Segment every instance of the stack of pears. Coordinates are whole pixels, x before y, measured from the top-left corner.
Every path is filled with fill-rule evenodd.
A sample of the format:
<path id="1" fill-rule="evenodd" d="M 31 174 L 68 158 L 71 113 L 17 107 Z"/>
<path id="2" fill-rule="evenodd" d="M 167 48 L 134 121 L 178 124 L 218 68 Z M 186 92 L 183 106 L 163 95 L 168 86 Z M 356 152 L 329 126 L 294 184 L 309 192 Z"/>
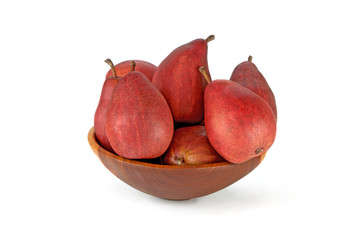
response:
<path id="1" fill-rule="evenodd" d="M 158 160 L 158 164 L 190 165 L 197 164 L 204 164 L 227 161 L 235 164 L 242 163 L 267 152 L 274 142 L 276 133 L 277 111 L 274 94 L 264 77 L 252 61 L 252 57 L 236 66 L 230 79 L 211 80 L 207 57 L 208 43 L 215 39 L 214 34 L 204 39 L 196 39 L 173 50 L 157 67 L 149 62 L 138 60 L 128 60 L 114 65 L 110 59 L 104 61 L 111 67 L 107 73 L 94 119 L 95 135 L 99 144 L 108 151 L 125 158 L 143 161 Z"/>

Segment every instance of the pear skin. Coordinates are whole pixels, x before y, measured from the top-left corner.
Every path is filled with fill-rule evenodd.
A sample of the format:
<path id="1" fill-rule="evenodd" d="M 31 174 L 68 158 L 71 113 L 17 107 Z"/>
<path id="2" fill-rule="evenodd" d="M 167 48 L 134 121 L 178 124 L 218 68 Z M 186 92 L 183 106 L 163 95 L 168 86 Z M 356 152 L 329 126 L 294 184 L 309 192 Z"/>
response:
<path id="1" fill-rule="evenodd" d="M 141 159 L 156 158 L 162 155 L 169 146 L 173 136 L 174 127 L 173 120 L 169 106 L 164 98 L 158 90 L 142 72 L 134 71 L 128 74 L 118 83 L 113 92 L 109 105 L 106 122 L 106 135 L 114 151 L 120 156 L 131 159 Z"/>
<path id="2" fill-rule="evenodd" d="M 196 125 L 198 126 L 193 126 L 180 128 L 175 130 L 173 139 L 168 149 L 165 154 L 161 157 L 161 161 L 163 164 L 174 165 L 188 165 L 205 164 L 212 163 L 221 162 L 225 161 L 214 149 L 209 142 L 204 126 Z"/>
<path id="3" fill-rule="evenodd" d="M 252 56 L 249 56 L 248 61 L 245 61 L 236 66 L 230 78 L 230 80 L 234 81 L 251 90 L 260 96 L 269 104 L 273 111 L 276 119 L 277 119 L 277 109 L 276 104 L 275 97 L 269 85 L 264 77 L 257 67 L 252 61 Z"/>
<path id="4" fill-rule="evenodd" d="M 235 82 L 227 80 L 214 80 L 206 87 L 204 96 L 205 106 L 205 127 L 210 143 L 220 155 L 230 162 L 235 163 L 241 163 L 258 156 L 268 151 L 274 141 L 276 133 L 276 120 L 272 110 L 265 100 L 252 91 Z"/>
<path id="5" fill-rule="evenodd" d="M 206 39 L 196 39 L 173 50 L 159 65 L 153 77 L 152 82 L 164 96 L 170 107 L 175 123 L 186 123 L 193 124 L 201 122 L 203 120 L 204 110 L 204 90 L 207 84 L 206 80 L 203 77 L 198 70 L 201 65 L 209 72 L 207 58 L 208 42 L 214 39 L 213 34 Z"/>
<path id="6" fill-rule="evenodd" d="M 111 152 L 114 152 L 107 138 L 105 131 L 106 118 L 107 110 L 113 91 L 117 85 L 118 81 L 122 79 L 122 77 L 117 76 L 112 62 L 109 58 L 104 61 L 109 64 L 111 68 L 111 75 L 107 76 L 104 82 L 99 102 L 95 113 L 94 120 L 94 125 L 95 135 L 100 145 L 105 149 Z M 130 72 L 130 63 L 127 66 Z"/>
<path id="7" fill-rule="evenodd" d="M 130 72 L 129 65 L 132 63 L 130 62 L 135 62 L 136 66 L 136 71 L 141 72 L 146 75 L 147 78 L 151 81 L 154 74 L 157 68 L 154 64 L 145 61 L 139 60 L 128 60 L 119 63 L 115 65 L 115 68 L 117 76 L 123 77 Z M 113 71 L 109 70 L 106 75 L 106 77 L 112 76 L 112 72 Z"/>

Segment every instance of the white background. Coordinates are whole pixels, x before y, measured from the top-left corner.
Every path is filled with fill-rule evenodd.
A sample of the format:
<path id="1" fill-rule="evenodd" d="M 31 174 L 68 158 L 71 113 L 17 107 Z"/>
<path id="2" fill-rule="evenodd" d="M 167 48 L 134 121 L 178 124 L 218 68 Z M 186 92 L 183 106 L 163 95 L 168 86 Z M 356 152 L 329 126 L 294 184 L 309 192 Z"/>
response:
<path id="1" fill-rule="evenodd" d="M 0 6 L 0 101 L 1 107 L 0 130 L 1 159 L 0 174 L 0 239 L 257 239 L 360 239 L 360 199 L 359 114 L 360 60 L 359 8 L 354 1 L 224 1 L 82 1 L 36 1 L 1 1 Z M 120 181 L 107 170 L 92 152 L 87 141 L 87 132 L 93 124 L 93 117 L 108 66 L 102 61 L 110 57 L 115 63 L 130 59 L 142 59 L 158 65 L 173 49 L 196 38 L 204 38 L 215 33 L 216 39 L 209 43 L 209 66 L 213 79 L 229 78 L 234 67 L 252 54 L 253 61 L 264 75 L 275 93 L 278 107 L 278 131 L 276 140 L 262 164 L 246 177 L 227 188 L 211 195 L 187 201 L 167 201 L 141 193 Z"/>

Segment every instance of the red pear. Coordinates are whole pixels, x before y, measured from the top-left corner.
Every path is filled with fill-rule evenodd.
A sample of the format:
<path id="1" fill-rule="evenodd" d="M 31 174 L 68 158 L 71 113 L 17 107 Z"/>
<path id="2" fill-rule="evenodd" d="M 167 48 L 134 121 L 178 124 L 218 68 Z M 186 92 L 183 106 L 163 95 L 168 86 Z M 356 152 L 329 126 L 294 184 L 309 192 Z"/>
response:
<path id="1" fill-rule="evenodd" d="M 119 155 L 126 158 L 135 159 L 155 158 L 161 156 L 166 150 L 170 144 L 173 135 L 174 127 L 173 120 L 170 109 L 166 101 L 159 91 L 144 74 L 137 71 L 133 71 L 128 74 L 118 83 L 113 92 L 109 105 L 106 122 L 106 135 L 114 151 Z"/>
<path id="2" fill-rule="evenodd" d="M 251 90 L 263 98 L 270 106 L 274 113 L 276 119 L 277 117 L 277 109 L 276 104 L 275 97 L 269 85 L 264 77 L 258 69 L 254 63 L 252 63 L 252 56 L 249 56 L 248 61 L 245 61 L 236 66 L 230 78 L 230 80 L 234 81 Z"/>
<path id="3" fill-rule="evenodd" d="M 265 100 L 252 91 L 232 81 L 226 80 L 214 80 L 206 87 L 204 96 L 205 118 L 205 127 L 210 143 L 220 155 L 230 162 L 235 163 L 241 163 L 266 152 L 270 148 L 274 141 L 276 133 L 276 120 L 272 110 Z M 206 77 L 206 71 L 202 68 L 199 69 Z"/>
<path id="4" fill-rule="evenodd" d="M 206 82 L 198 70 L 200 66 L 204 66 L 208 72 L 207 49 L 207 43 L 215 38 L 212 34 L 206 39 L 196 39 L 173 50 L 161 63 L 158 67 L 154 75 L 152 82 L 161 92 L 170 106 L 175 123 L 199 123 L 203 118 L 204 111 L 203 108 L 203 95 Z"/>
<path id="5" fill-rule="evenodd" d="M 151 81 L 155 72 L 157 68 L 156 66 L 151 63 L 145 61 L 139 60 L 128 60 L 119 63 L 115 65 L 116 74 L 121 77 L 123 77 L 130 72 L 130 70 L 128 66 L 132 63 L 130 62 L 135 62 L 136 66 L 136 71 L 140 72 L 146 75 L 147 78 Z M 108 71 L 106 77 L 112 76 L 112 71 Z"/>
<path id="6" fill-rule="evenodd" d="M 180 128 L 175 130 L 173 139 L 168 149 L 165 154 L 161 159 L 162 164 L 177 165 L 186 165 L 203 164 L 219 162 L 225 161 L 214 149 L 209 142 L 206 134 L 205 127 L 197 125 L 199 126 L 195 126 Z"/>
<path id="7" fill-rule="evenodd" d="M 105 62 L 108 63 L 111 68 L 111 75 L 107 76 L 102 88 L 101 96 L 95 113 L 94 120 L 94 124 L 95 134 L 98 141 L 101 146 L 105 149 L 109 151 L 113 152 L 112 148 L 106 136 L 105 129 L 106 118 L 107 108 L 109 104 L 113 91 L 118 82 L 123 77 L 119 77 L 116 72 L 113 64 L 110 59 L 106 59 Z M 130 72 L 131 66 L 130 68 L 130 61 L 127 67 Z"/>

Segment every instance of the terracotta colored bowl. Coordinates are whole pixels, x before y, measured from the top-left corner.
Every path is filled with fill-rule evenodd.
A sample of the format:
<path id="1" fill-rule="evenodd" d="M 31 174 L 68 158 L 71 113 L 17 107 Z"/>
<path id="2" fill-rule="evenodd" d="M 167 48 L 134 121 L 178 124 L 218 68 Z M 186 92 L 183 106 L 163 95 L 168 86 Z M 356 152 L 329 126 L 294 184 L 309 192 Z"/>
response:
<path id="1" fill-rule="evenodd" d="M 234 183 L 249 173 L 258 166 L 263 159 L 265 155 L 254 158 L 244 163 L 238 164 L 234 164 L 227 162 L 223 162 L 210 164 L 196 165 L 163 165 L 135 160 L 127 159 L 114 154 L 102 148 L 97 142 L 94 132 L 94 128 L 91 128 L 88 134 L 88 140 L 92 149 L 100 159 L 107 169 L 120 179 L 129 185 L 145 193 L 161 198 L 175 200 L 184 200 L 198 197 L 210 194 L 222 189 Z"/>

